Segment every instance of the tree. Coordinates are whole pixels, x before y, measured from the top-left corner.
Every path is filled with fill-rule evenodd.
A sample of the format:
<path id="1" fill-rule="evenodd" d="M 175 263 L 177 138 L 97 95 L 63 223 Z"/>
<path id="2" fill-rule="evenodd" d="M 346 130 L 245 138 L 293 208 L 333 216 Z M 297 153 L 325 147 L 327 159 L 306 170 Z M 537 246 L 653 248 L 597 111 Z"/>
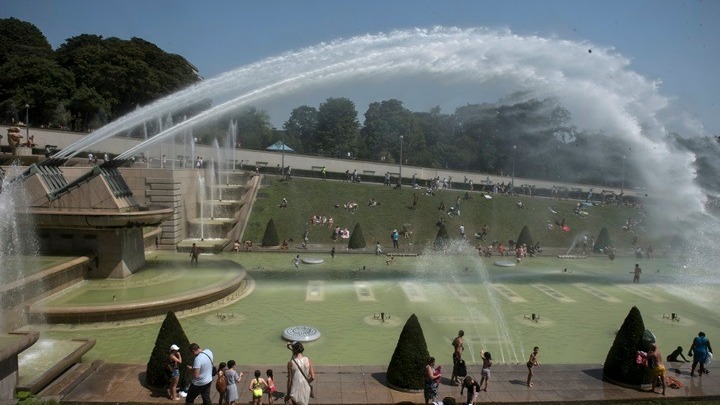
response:
<path id="1" fill-rule="evenodd" d="M 527 225 L 525 225 L 522 229 L 520 234 L 516 242 L 517 245 L 520 246 L 524 245 L 529 246 L 533 246 L 533 240 L 530 234 L 530 232 Z"/>
<path id="2" fill-rule="evenodd" d="M 20 57 L 14 56 L 0 66 L 0 109 L 4 121 L 11 122 L 19 120 L 24 121 L 26 104 L 30 106 L 29 112 L 31 123 L 36 126 L 53 124 L 52 119 L 57 107 L 70 97 L 74 89 L 74 81 L 71 73 L 57 65 L 53 60 L 37 56 Z"/>
<path id="3" fill-rule="evenodd" d="M 101 111 L 108 111 L 108 106 L 104 99 L 93 89 L 83 85 L 75 91 L 68 105 L 68 108 L 71 114 L 71 129 L 77 131 L 87 131 L 91 123 Z"/>
<path id="4" fill-rule="evenodd" d="M 362 226 L 357 222 L 351 234 L 351 236 L 348 242 L 348 249 L 357 249 L 364 248 L 367 246 L 362 230 Z"/>
<path id="5" fill-rule="evenodd" d="M 279 238 L 273 219 L 271 218 L 268 222 L 263 237 L 262 242 L 262 246 L 276 246 L 280 245 Z"/>
<path id="6" fill-rule="evenodd" d="M 310 152 L 313 148 L 305 147 L 316 144 L 316 135 L 318 123 L 318 110 L 313 107 L 303 105 L 292 110 L 290 117 L 282 126 L 286 133 L 286 144 L 292 147 L 299 152 Z"/>
<path id="7" fill-rule="evenodd" d="M 36 26 L 30 23 L 12 17 L 7 19 L 0 19 L 0 65 L 4 64 L 12 57 L 19 57 L 23 58 L 32 56 L 44 59 L 52 59 L 53 55 L 53 50 L 46 38 Z"/>
<path id="8" fill-rule="evenodd" d="M 593 249 L 594 252 L 597 253 L 605 252 L 608 246 L 612 246 L 612 243 L 607 228 L 603 227 L 597 237 Z"/>
<path id="9" fill-rule="evenodd" d="M 629 312 L 622 325 L 616 334 L 614 341 L 607 355 L 603 368 L 603 376 L 613 381 L 624 384 L 637 385 L 642 384 L 645 374 L 645 368 L 637 364 L 636 359 L 638 350 L 647 350 L 647 348 L 643 348 L 643 339 L 645 332 L 645 326 L 640 312 L 637 307 L 633 306 Z"/>
<path id="10" fill-rule="evenodd" d="M 354 103 L 350 100 L 346 98 L 330 98 L 321 104 L 318 110 L 318 123 L 317 138 L 314 147 L 316 152 L 327 154 L 333 156 L 344 156 L 349 152 L 354 156 L 357 152 L 357 147 L 360 123 L 357 118 L 357 113 Z"/>
<path id="11" fill-rule="evenodd" d="M 163 386 L 167 381 L 167 376 L 165 370 L 165 366 L 168 359 L 170 345 L 178 345 L 183 361 L 191 361 L 192 355 L 189 350 L 190 343 L 179 321 L 173 312 L 169 311 L 159 330 L 156 341 L 146 368 L 146 375 L 147 383 L 152 386 Z M 184 380 L 189 382 L 190 372 L 182 364 L 180 368 L 181 374 L 181 380 L 179 386 L 185 386 Z"/>
<path id="12" fill-rule="evenodd" d="M 263 150 L 270 145 L 273 137 L 273 131 L 269 115 L 264 111 L 258 110 L 254 107 L 247 107 L 239 111 L 234 117 L 237 123 L 238 135 L 243 148 Z"/>
<path id="13" fill-rule="evenodd" d="M 360 156 L 375 160 L 381 157 L 393 158 L 389 161 L 399 161 L 399 152 L 400 136 L 407 137 L 414 132 L 414 119 L 411 111 L 404 108 L 401 101 L 394 99 L 371 103 L 366 111 L 364 125 L 360 132 L 361 142 Z"/>
<path id="14" fill-rule="evenodd" d="M 406 322 L 398 340 L 396 347 L 389 365 L 387 369 L 387 381 L 390 385 L 401 389 L 420 390 L 424 388 L 424 369 L 430 357 L 422 328 L 416 315 L 412 314 Z"/>

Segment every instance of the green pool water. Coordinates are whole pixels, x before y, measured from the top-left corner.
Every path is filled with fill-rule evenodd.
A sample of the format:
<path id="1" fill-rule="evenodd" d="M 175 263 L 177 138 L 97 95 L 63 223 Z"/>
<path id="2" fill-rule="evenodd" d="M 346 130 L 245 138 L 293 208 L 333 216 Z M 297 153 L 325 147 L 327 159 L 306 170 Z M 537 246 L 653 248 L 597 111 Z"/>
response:
<path id="1" fill-rule="evenodd" d="M 327 254 L 305 255 L 326 259 L 322 264 L 302 264 L 298 270 L 291 263 L 294 253 L 254 253 L 236 255 L 201 256 L 199 268 L 185 266 L 185 255 L 162 254 L 148 261 L 148 268 L 124 281 L 102 280 L 102 287 L 135 296 L 161 294 L 187 281 L 200 287 L 205 282 L 219 282 L 223 274 L 245 270 L 254 281 L 254 290 L 243 299 L 201 311 L 180 314 L 180 320 L 189 339 L 213 350 L 218 360 L 234 359 L 241 364 L 284 364 L 289 356 L 280 334 L 287 326 L 308 325 L 318 328 L 322 335 L 319 340 L 306 344 L 306 353 L 319 365 L 387 365 L 405 321 L 413 313 L 419 317 L 430 352 L 444 364 L 450 364 L 451 342 L 460 328 L 465 331 L 465 358 L 472 363 L 478 362 L 480 350 L 489 350 L 497 363 L 523 363 L 534 346 L 541 346 L 541 363 L 602 363 L 617 331 L 632 306 L 640 308 L 647 329 L 656 335 L 662 352 L 668 352 L 680 345 L 686 349 L 700 329 L 710 337 L 720 336 L 719 285 L 696 280 L 693 284 L 677 284 L 685 270 L 673 267 L 664 259 L 640 260 L 643 272 L 640 284 L 631 284 L 635 258 L 565 260 L 545 257 L 526 259 L 517 267 L 498 267 L 493 264 L 499 258 L 481 259 L 473 255 L 398 257 L 388 267 L 383 256 L 339 254 L 333 261 Z M 86 325 L 32 326 L 43 338 L 62 339 L 85 337 L 98 339 L 95 348 L 85 355 L 84 360 L 102 359 L 110 362 L 145 363 L 149 358 L 162 318 L 131 322 Z M 76 303 L 85 301 L 84 284 L 71 293 Z M 374 317 L 382 312 L 390 316 L 384 322 Z M 673 313 L 679 315 L 679 322 L 664 317 Z M 242 266 L 228 265 L 228 259 Z M 528 319 L 534 313 L 540 320 Z"/>

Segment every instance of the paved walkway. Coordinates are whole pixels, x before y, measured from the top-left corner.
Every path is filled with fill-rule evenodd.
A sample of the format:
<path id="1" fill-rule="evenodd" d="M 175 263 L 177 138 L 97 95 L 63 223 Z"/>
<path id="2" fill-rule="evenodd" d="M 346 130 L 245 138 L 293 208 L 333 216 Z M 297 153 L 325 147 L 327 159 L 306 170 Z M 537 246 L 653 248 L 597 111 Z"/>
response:
<path id="1" fill-rule="evenodd" d="M 602 366 L 597 364 L 581 365 L 542 365 L 535 370 L 534 388 L 526 388 L 525 383 L 528 369 L 523 365 L 498 365 L 493 367 L 488 391 L 480 393 L 478 403 L 513 403 L 633 400 L 649 400 L 663 398 L 660 394 L 621 387 L 602 381 Z M 56 396 L 62 404 L 140 404 L 179 403 L 165 398 L 164 393 L 151 391 L 142 385 L 145 369 L 145 365 L 107 364 L 99 362 L 91 365 L 83 363 L 81 368 L 71 370 L 42 392 L 41 396 Z M 315 389 L 318 398 L 311 400 L 311 404 L 393 404 L 404 401 L 420 404 L 424 402 L 422 393 L 406 393 L 387 388 L 385 378 L 385 366 L 317 366 Z M 669 368 L 669 375 L 678 379 L 685 387 L 678 389 L 667 388 L 665 398 L 720 400 L 720 369 L 712 367 L 709 375 L 689 377 L 689 365 L 685 364 L 680 374 L 673 368 Z M 284 394 L 286 375 L 284 366 L 250 365 L 240 365 L 235 368 L 243 371 L 265 370 L 271 367 L 275 372 L 279 398 Z M 440 397 L 453 396 L 459 405 L 464 402 L 459 393 L 459 387 L 449 385 L 449 379 L 445 376 L 440 387 Z M 240 384 L 240 405 L 251 402 L 250 393 L 246 387 L 247 375 Z M 471 375 L 479 377 L 479 366 L 471 366 L 468 371 Z M 218 403 L 218 394 L 212 385 L 213 403 Z M 443 370 L 450 370 L 450 366 L 443 366 Z"/>

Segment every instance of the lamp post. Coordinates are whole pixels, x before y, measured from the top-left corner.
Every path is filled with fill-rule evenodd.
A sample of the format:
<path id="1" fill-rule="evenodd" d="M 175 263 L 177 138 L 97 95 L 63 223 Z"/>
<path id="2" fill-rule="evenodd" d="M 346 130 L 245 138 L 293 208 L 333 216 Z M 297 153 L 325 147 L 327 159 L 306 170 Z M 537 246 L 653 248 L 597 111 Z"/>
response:
<path id="1" fill-rule="evenodd" d="M 284 158 L 285 152 L 284 135 L 284 131 L 281 135 L 281 174 L 282 179 L 285 179 L 285 173 Z"/>
<path id="2" fill-rule="evenodd" d="M 29 142 L 29 104 L 26 103 L 24 107 L 26 108 L 26 115 L 25 119 L 26 131 L 26 142 L 30 143 Z"/>
<path id="3" fill-rule="evenodd" d="M 623 155 L 622 158 L 622 162 L 621 181 L 621 191 L 620 193 L 621 197 L 620 196 L 621 200 L 624 193 L 624 183 L 625 171 L 625 167 L 626 155 Z"/>
<path id="4" fill-rule="evenodd" d="M 404 139 L 403 135 L 400 135 L 400 156 L 399 169 L 399 173 L 398 186 L 402 186 L 402 175 L 403 155 L 403 139 Z"/>
<path id="5" fill-rule="evenodd" d="M 512 170 L 511 187 L 511 191 L 514 195 L 514 187 L 515 167 L 515 156 L 517 148 L 516 144 L 515 146 L 514 144 L 512 148 L 513 149 L 512 160 Z"/>

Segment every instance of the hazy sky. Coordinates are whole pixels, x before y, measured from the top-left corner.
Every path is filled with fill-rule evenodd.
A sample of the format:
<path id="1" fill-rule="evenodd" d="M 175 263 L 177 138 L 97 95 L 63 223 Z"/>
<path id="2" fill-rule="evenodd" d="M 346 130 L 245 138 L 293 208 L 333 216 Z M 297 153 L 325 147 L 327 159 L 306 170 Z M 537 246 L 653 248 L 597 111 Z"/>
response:
<path id="1" fill-rule="evenodd" d="M 428 28 L 438 25 L 463 28 L 478 27 L 509 30 L 519 35 L 531 35 L 586 43 L 589 49 L 593 47 L 611 48 L 631 61 L 630 69 L 660 84 L 660 93 L 670 98 L 677 107 L 698 118 L 708 134 L 720 135 L 720 11 L 720 0 L 587 1 L 413 1 L 368 0 L 360 1 L 320 0 L 267 1 L 125 0 L 121 1 L 89 0 L 4 0 L 0 9 L 0 18 L 14 17 L 32 23 L 42 31 L 55 49 L 70 37 L 85 33 L 125 39 L 139 37 L 156 44 L 165 51 L 182 55 L 200 69 L 201 76 L 209 78 L 243 65 L 285 52 L 343 38 L 410 28 Z"/>

